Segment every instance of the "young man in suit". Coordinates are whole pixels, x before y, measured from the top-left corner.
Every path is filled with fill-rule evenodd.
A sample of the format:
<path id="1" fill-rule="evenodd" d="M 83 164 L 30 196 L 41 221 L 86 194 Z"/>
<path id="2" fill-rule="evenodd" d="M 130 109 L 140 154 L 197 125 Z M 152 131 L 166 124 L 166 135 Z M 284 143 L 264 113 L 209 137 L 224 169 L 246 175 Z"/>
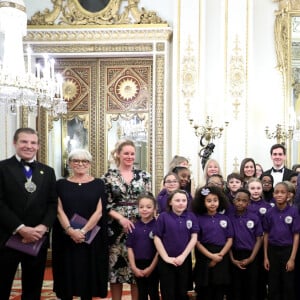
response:
<path id="1" fill-rule="evenodd" d="M 276 144 L 272 146 L 270 150 L 271 158 L 273 162 L 273 167 L 262 174 L 261 177 L 265 174 L 270 174 L 273 176 L 274 180 L 274 186 L 279 182 L 286 181 L 284 180 L 289 180 L 290 176 L 293 172 L 292 170 L 285 167 L 286 153 L 286 148 L 281 144 Z"/>
<path id="2" fill-rule="evenodd" d="M 40 300 L 41 291 L 47 255 L 47 250 L 49 243 L 49 238 L 46 239 L 37 256 L 32 256 L 5 246 L 6 242 L 12 234 L 19 234 L 23 238 L 21 242 L 28 243 L 35 242 L 43 237 L 44 235 L 49 236 L 49 230 L 54 222 L 57 214 L 57 205 L 56 182 L 54 170 L 48 166 L 38 162 L 35 159 L 39 146 L 38 136 L 36 131 L 30 128 L 19 128 L 14 135 L 13 142 L 15 149 L 15 155 L 7 159 L 0 162 L 0 300 L 9 300 L 12 285 L 17 268 L 20 262 L 22 271 L 22 300 Z"/>

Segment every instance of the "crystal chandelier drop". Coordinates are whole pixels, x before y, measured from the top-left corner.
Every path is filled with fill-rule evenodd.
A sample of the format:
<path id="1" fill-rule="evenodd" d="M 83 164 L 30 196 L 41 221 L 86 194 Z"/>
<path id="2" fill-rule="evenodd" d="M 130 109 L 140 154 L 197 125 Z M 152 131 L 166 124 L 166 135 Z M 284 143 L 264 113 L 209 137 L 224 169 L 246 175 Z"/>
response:
<path id="1" fill-rule="evenodd" d="M 67 103 L 63 100 L 62 90 L 63 80 L 61 74 L 56 74 L 54 69 L 55 61 L 46 54 L 43 56 L 43 66 L 37 64 L 32 72 L 32 52 L 29 46 L 27 48 L 27 68 L 25 71 L 25 64 L 23 48 L 23 38 L 26 34 L 27 28 L 27 20 L 26 9 L 23 0 L 14 0 L 6 1 L 0 0 L 0 104 L 4 105 L 12 112 L 16 112 L 18 107 L 28 107 L 29 111 L 37 113 L 39 107 L 45 108 L 54 116 L 67 113 Z"/>

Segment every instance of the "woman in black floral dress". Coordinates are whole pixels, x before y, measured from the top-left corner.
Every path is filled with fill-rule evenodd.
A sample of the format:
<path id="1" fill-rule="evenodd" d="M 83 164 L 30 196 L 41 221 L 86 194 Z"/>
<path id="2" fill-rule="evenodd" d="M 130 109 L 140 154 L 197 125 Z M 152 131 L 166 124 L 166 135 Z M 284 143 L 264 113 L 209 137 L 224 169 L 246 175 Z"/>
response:
<path id="1" fill-rule="evenodd" d="M 131 284 L 131 294 L 132 300 L 138 300 L 137 289 L 135 283 L 134 276 L 130 268 L 127 253 L 126 243 L 127 233 L 134 227 L 134 223 L 138 214 L 137 203 L 137 199 L 139 195 L 151 192 L 151 175 L 145 171 L 135 169 L 133 165 L 135 160 L 135 146 L 133 142 L 129 140 L 125 140 L 118 143 L 115 149 L 112 153 L 114 159 L 117 167 L 116 169 L 109 169 L 107 173 L 103 176 L 108 196 L 108 212 L 110 217 L 108 233 L 110 241 L 109 258 L 109 276 L 110 288 L 112 295 L 112 300 L 121 300 L 123 283 Z"/>

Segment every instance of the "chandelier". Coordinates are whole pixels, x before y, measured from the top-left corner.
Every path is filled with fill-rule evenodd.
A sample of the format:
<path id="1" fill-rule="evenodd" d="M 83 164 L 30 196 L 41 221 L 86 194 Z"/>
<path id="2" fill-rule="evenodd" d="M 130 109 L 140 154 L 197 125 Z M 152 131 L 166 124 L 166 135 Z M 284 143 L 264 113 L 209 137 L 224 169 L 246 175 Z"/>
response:
<path id="1" fill-rule="evenodd" d="M 16 112 L 18 107 L 27 107 L 30 112 L 37 113 L 39 107 L 42 107 L 49 111 L 54 117 L 67 112 L 67 103 L 64 101 L 62 91 L 63 80 L 61 74 L 56 74 L 54 69 L 55 61 L 46 54 L 43 57 L 43 65 L 39 64 L 35 66 L 34 71 L 32 71 L 32 51 L 28 44 L 26 56 L 27 56 L 27 69 L 25 69 L 25 64 L 23 46 L 23 38 L 26 34 L 27 28 L 27 20 L 26 9 L 23 0 L 14 0 L 6 1 L 0 0 L 0 104 L 6 106 L 10 112 Z"/>

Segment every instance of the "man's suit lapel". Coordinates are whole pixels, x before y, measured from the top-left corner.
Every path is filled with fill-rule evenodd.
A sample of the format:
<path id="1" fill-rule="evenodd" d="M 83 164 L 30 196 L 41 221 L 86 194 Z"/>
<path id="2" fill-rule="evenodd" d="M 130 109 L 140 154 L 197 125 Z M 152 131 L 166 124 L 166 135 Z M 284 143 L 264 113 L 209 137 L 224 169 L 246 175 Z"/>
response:
<path id="1" fill-rule="evenodd" d="M 11 164 L 10 171 L 12 175 L 12 177 L 19 186 L 26 192 L 24 185 L 26 180 L 26 177 L 23 170 L 23 167 L 19 161 L 14 157 L 12 157 L 10 164 Z"/>

